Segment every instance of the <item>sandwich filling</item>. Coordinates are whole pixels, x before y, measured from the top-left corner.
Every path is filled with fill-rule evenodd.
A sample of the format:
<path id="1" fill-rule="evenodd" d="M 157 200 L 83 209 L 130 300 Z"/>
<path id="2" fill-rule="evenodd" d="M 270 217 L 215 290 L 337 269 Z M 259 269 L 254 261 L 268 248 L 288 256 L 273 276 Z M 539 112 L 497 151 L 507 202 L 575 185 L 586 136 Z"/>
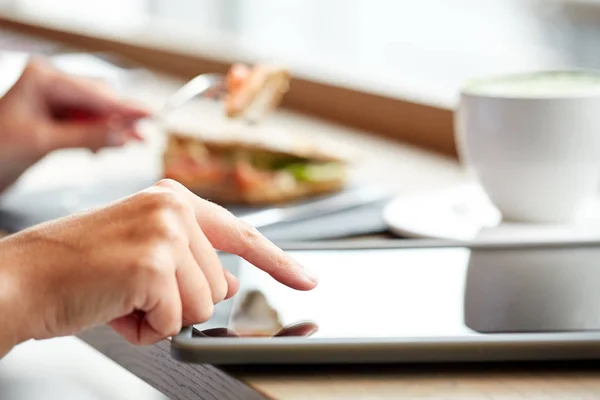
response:
<path id="1" fill-rule="evenodd" d="M 247 122 L 256 124 L 260 122 L 271 110 L 278 106 L 287 90 L 288 92 L 290 76 L 287 70 L 273 65 L 259 65 L 252 68 L 242 64 L 235 64 L 230 70 L 227 76 L 227 80 L 228 94 L 225 102 L 226 106 L 227 114 L 230 118 L 243 117 Z"/>
<path id="2" fill-rule="evenodd" d="M 223 184 L 227 182 L 234 182 L 237 190 L 243 194 L 263 190 L 275 190 L 280 191 L 293 190 L 300 185 L 324 185 L 339 182 L 345 179 L 346 167 L 342 161 L 321 159 L 312 159 L 291 154 L 271 152 L 267 150 L 240 146 L 229 146 L 214 143 L 210 144 L 190 139 L 175 138 L 171 136 L 172 142 L 166 155 L 165 165 L 167 177 L 191 183 L 197 187 Z"/>

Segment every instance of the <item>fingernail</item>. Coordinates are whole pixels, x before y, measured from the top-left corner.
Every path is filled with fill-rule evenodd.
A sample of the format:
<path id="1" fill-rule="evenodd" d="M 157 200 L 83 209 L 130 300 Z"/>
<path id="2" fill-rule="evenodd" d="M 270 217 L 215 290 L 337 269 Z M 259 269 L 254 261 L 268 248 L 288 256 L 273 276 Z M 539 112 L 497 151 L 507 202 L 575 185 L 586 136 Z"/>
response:
<path id="1" fill-rule="evenodd" d="M 139 131 L 135 130 L 131 130 L 130 132 L 129 130 L 129 134 L 132 139 L 139 141 L 144 141 L 144 137 Z"/>
<path id="2" fill-rule="evenodd" d="M 300 270 L 303 276 L 307 279 L 312 283 L 317 284 L 318 280 L 317 274 L 313 271 L 297 263 L 298 267 Z"/>

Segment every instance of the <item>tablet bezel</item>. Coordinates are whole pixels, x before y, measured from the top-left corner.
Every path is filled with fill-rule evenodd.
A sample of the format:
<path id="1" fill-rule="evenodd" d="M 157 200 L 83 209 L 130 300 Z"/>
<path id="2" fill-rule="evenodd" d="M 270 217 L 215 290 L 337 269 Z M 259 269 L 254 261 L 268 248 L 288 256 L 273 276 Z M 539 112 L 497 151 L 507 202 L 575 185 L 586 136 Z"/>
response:
<path id="1" fill-rule="evenodd" d="M 431 337 L 384 339 L 374 338 L 340 339 L 328 338 L 307 340 L 299 337 L 282 337 L 272 341 L 261 338 L 193 338 L 194 327 L 187 327 L 171 339 L 171 353 L 176 360 L 192 363 L 228 365 L 239 364 L 291 364 L 388 363 L 460 362 L 536 361 L 600 359 L 600 332 L 513 333 L 462 337 Z M 600 246 L 600 241 L 563 240 L 518 242 L 487 240 L 464 241 L 412 240 L 382 240 L 290 243 L 278 243 L 280 247 L 287 251 L 324 250 L 357 250 L 467 247 L 473 249 L 483 249 L 548 248 Z"/>

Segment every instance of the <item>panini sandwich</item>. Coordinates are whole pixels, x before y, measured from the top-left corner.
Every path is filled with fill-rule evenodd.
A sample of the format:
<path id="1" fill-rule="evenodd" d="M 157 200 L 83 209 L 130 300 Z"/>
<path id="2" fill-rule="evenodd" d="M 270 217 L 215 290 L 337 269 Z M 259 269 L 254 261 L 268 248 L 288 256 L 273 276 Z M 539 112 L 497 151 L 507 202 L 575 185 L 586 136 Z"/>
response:
<path id="1" fill-rule="evenodd" d="M 259 128 L 246 128 L 257 131 L 246 136 L 238 135 L 228 138 L 223 135 L 216 137 L 205 137 L 185 131 L 172 130 L 169 134 L 167 147 L 163 160 L 165 176 L 178 181 L 200 196 L 221 204 L 267 205 L 287 202 L 302 198 L 339 191 L 345 185 L 348 164 L 344 156 L 332 153 L 316 146 L 308 141 L 295 142 L 288 137 L 280 135 L 264 135 L 265 131 Z"/>
<path id="2" fill-rule="evenodd" d="M 266 205 L 284 203 L 303 198 L 339 191 L 345 185 L 347 170 L 346 157 L 332 152 L 333 146 L 319 146 L 304 136 L 293 136 L 281 128 L 271 132 L 258 122 L 280 103 L 289 86 L 289 74 L 286 69 L 273 65 L 258 65 L 253 67 L 237 64 L 232 67 L 227 75 L 227 94 L 224 101 L 225 114 L 227 123 L 217 135 L 209 135 L 188 129 L 168 129 L 168 141 L 163 157 L 164 175 L 181 183 L 200 196 L 221 204 Z"/>

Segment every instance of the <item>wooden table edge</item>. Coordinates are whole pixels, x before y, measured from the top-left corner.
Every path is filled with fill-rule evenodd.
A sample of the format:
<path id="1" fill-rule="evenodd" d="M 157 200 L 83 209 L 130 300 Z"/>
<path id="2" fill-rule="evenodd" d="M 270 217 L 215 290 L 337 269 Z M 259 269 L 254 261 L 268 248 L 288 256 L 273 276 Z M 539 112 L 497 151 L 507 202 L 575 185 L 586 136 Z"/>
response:
<path id="1" fill-rule="evenodd" d="M 128 371 L 132 373 L 168 397 L 173 400 L 235 400 L 239 399 L 258 400 L 270 399 L 265 393 L 260 393 L 243 382 L 224 371 L 212 365 L 188 364 L 177 361 L 171 356 L 169 340 L 163 340 L 153 345 L 147 346 L 137 346 L 128 342 L 107 326 L 98 326 L 75 336 Z"/>
<path id="2" fill-rule="evenodd" d="M 362 129 L 378 136 L 420 147 L 454 159 L 458 158 L 454 129 L 454 105 L 438 99 L 438 95 L 426 91 L 417 95 L 404 91 L 394 96 L 370 90 L 366 87 L 355 87 L 332 82 L 324 78 L 294 77 L 289 91 L 285 96 L 282 107 L 357 129 Z M 189 79 L 203 72 L 225 72 L 233 60 L 254 62 L 261 57 L 253 54 L 239 54 L 234 51 L 212 51 L 208 49 L 229 47 L 218 40 L 190 49 L 184 45 L 185 51 L 174 44 L 182 38 L 170 35 L 168 30 L 158 35 L 154 30 L 161 30 L 160 26 L 153 27 L 152 35 L 135 30 L 115 33 L 108 28 L 69 23 L 62 18 L 21 12 L 12 9 L 0 8 L 0 27 L 24 34 L 43 38 L 50 41 L 63 43 L 87 51 L 108 52 L 150 69 Z M 159 45 L 157 37 L 162 39 Z"/>

